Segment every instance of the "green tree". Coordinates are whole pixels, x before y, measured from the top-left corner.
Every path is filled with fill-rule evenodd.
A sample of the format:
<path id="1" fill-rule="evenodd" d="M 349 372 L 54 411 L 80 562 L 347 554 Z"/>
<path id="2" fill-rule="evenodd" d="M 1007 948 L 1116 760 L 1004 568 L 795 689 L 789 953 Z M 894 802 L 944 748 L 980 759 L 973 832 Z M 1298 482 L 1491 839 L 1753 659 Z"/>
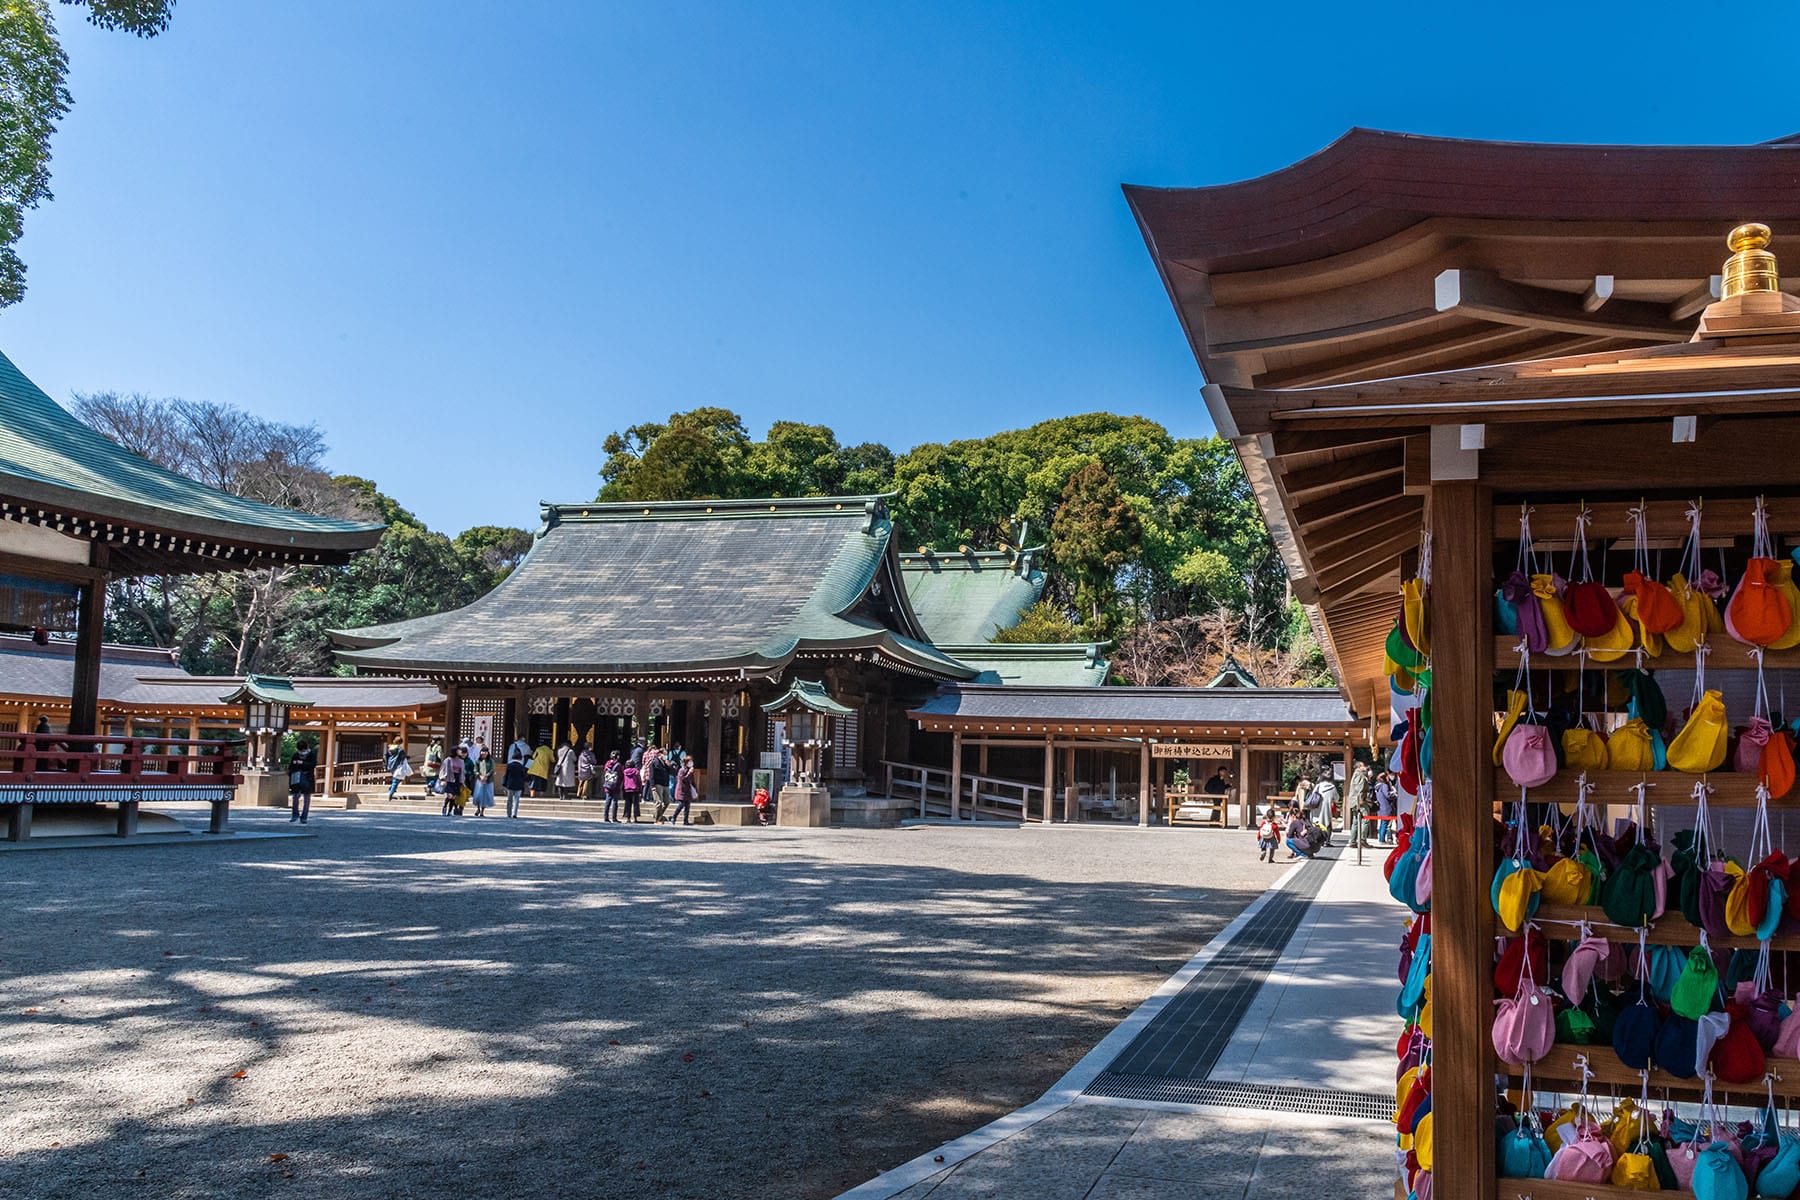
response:
<path id="1" fill-rule="evenodd" d="M 59 121 L 67 114 L 73 99 L 66 85 L 67 63 L 48 0 L 5 0 L 0 3 L 0 306 L 14 304 L 24 295 L 26 267 L 15 249 L 23 233 L 25 212 L 50 199 L 50 142 Z M 86 8 L 89 21 L 103 28 L 152 37 L 167 28 L 175 0 L 61 0 L 66 4 Z"/>
<path id="2" fill-rule="evenodd" d="M 1106 610 L 1115 594 L 1118 575 L 1127 562 L 1141 535 L 1142 523 L 1136 510 L 1121 492 L 1115 480 L 1101 464 L 1093 461 L 1068 477 L 1053 524 L 1051 554 L 1073 580 L 1077 604 L 1098 631 L 1107 626 Z"/>
<path id="3" fill-rule="evenodd" d="M 1025 610 L 1016 624 L 997 633 L 991 641 L 1003 644 L 1031 644 L 1076 642 L 1086 640 L 1083 630 L 1064 608 L 1050 600 L 1040 600 Z"/>

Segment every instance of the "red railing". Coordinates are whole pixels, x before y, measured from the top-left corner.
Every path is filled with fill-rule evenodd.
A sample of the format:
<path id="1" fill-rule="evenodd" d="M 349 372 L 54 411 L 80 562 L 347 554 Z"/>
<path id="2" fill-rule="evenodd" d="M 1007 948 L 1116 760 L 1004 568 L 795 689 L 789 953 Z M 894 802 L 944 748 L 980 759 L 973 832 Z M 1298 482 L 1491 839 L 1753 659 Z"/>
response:
<path id="1" fill-rule="evenodd" d="M 241 782 L 237 770 L 238 745 L 217 740 L 193 740 L 0 732 L 0 786 L 36 785 L 53 786 L 87 785 L 98 786 L 213 784 Z"/>

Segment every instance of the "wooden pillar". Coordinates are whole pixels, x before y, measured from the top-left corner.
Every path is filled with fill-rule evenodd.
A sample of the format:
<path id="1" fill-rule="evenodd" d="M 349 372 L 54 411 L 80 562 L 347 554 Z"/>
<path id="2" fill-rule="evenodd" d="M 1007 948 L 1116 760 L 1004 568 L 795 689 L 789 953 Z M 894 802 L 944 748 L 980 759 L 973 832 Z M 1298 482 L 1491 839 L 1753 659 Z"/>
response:
<path id="1" fill-rule="evenodd" d="M 951 820 L 960 820 L 960 795 L 962 783 L 963 749 L 963 734 L 959 731 L 953 733 L 953 758 L 950 775 L 949 811 Z"/>
<path id="2" fill-rule="evenodd" d="M 528 689 L 521 687 L 515 692 L 513 713 L 515 723 L 510 734 L 513 739 L 523 739 L 529 742 L 530 705 Z"/>
<path id="3" fill-rule="evenodd" d="M 1053 735 L 1046 734 L 1045 738 L 1042 821 L 1046 824 L 1052 823 L 1055 785 L 1055 747 Z"/>
<path id="4" fill-rule="evenodd" d="M 985 738 L 979 743 L 978 760 L 978 776 L 989 777 L 989 743 Z"/>
<path id="5" fill-rule="evenodd" d="M 68 731 L 72 734 L 95 734 L 97 729 L 105 596 L 106 584 L 103 578 L 79 585 L 77 628 L 71 708 Z"/>
<path id="6" fill-rule="evenodd" d="M 459 739 L 462 721 L 460 688 L 455 684 L 446 684 L 443 689 L 446 697 L 445 718 L 445 725 L 443 741 L 446 755 L 453 751 Z"/>
<path id="7" fill-rule="evenodd" d="M 1260 790 L 1253 785 L 1251 774 L 1251 751 L 1247 742 L 1240 742 L 1238 749 L 1237 781 L 1239 797 L 1239 810 L 1240 828 L 1249 829 L 1255 826 L 1254 810 L 1260 798 L 1256 793 Z"/>
<path id="8" fill-rule="evenodd" d="M 1078 806 L 1072 794 L 1079 787 L 1076 775 L 1077 753 L 1075 746 L 1071 745 L 1065 748 L 1065 770 L 1064 774 L 1065 784 L 1063 819 L 1065 823 L 1075 823 L 1079 818 Z"/>
<path id="9" fill-rule="evenodd" d="M 324 767 L 325 786 L 322 794 L 329 796 L 332 792 L 337 762 L 337 733 L 335 720 L 328 717 L 323 736 L 323 745 L 321 749 L 321 761 Z"/>
<path id="10" fill-rule="evenodd" d="M 506 749 L 517 735 L 519 698 L 515 695 L 505 697 L 502 703 L 502 711 L 494 733 L 494 740 L 496 744 L 490 747 L 499 771 L 503 772 L 506 759 Z"/>
<path id="11" fill-rule="evenodd" d="M 574 733 L 571 721 L 571 699 L 567 695 L 556 698 L 554 709 L 553 747 L 559 748 L 566 742 L 573 740 Z"/>
<path id="12" fill-rule="evenodd" d="M 1434 565 L 1430 611 L 1433 679 L 1433 771 L 1435 803 L 1432 989 L 1435 1014 L 1433 1053 L 1435 1156 L 1434 1176 L 1445 1195 L 1478 1199 L 1493 1196 L 1496 1167 L 1492 979 L 1493 922 L 1489 891 L 1494 862 L 1492 745 L 1493 741 L 1492 528 L 1492 492 L 1476 482 L 1434 483 L 1430 497 Z"/>
<path id="13" fill-rule="evenodd" d="M 1140 739 L 1139 790 L 1139 812 L 1138 823 L 1140 827 L 1147 827 L 1150 823 L 1151 791 L 1151 755 L 1149 738 Z"/>
<path id="14" fill-rule="evenodd" d="M 1344 775 L 1343 785 L 1339 790 L 1339 801 L 1343 814 L 1343 827 L 1347 832 L 1351 827 L 1351 819 L 1348 802 L 1349 798 L 1350 784 L 1354 774 L 1355 765 L 1354 748 L 1347 743 L 1343 749 Z"/>
<path id="15" fill-rule="evenodd" d="M 711 802 L 718 803 L 722 798 L 722 783 L 724 762 L 726 755 L 723 739 L 723 713 L 726 703 L 726 693 L 716 691 L 709 694 L 704 764 L 706 775 L 706 794 Z"/>

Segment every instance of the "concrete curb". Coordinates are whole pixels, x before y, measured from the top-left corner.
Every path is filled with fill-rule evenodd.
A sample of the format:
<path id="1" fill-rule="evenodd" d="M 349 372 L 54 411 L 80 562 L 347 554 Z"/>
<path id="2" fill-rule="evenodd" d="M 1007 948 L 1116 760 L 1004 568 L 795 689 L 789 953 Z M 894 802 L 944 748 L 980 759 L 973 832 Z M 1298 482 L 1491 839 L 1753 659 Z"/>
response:
<path id="1" fill-rule="evenodd" d="M 915 1185 L 952 1168 L 997 1143 L 1066 1108 L 1081 1098 L 1083 1090 L 1181 990 L 1240 934 L 1244 928 L 1273 897 L 1287 888 L 1306 859 L 1291 865 L 1223 929 L 1060 1078 L 1041 1098 L 960 1138 L 925 1153 L 837 1196 L 835 1200 L 887 1200 Z"/>

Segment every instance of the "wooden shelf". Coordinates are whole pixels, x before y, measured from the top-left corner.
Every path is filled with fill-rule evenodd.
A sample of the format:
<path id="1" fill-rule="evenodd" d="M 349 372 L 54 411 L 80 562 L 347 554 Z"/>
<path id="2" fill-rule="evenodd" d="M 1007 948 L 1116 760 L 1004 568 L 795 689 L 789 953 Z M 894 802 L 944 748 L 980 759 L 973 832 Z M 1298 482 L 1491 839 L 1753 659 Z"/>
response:
<path id="1" fill-rule="evenodd" d="M 1623 771 L 1588 771 L 1587 780 L 1595 789 L 1589 796 L 1590 804 L 1626 805 L 1635 803 L 1634 786 L 1641 781 L 1649 781 L 1648 800 L 1654 806 L 1692 806 L 1692 786 L 1703 778 L 1712 789 L 1707 802 L 1713 808 L 1755 808 L 1756 777 L 1750 773 L 1719 771 L 1703 776 L 1672 770 L 1643 773 Z M 1580 772 L 1565 768 L 1546 784 L 1528 790 L 1528 802 L 1574 804 Z M 1504 805 L 1516 802 L 1519 790 L 1502 768 L 1495 768 L 1495 795 Z M 1770 801 L 1770 808 L 1800 808 L 1800 786 L 1781 799 Z"/>
<path id="2" fill-rule="evenodd" d="M 1586 1046 L 1556 1044 L 1544 1059 L 1530 1066 L 1534 1091 L 1578 1092 L 1582 1076 L 1574 1061 L 1586 1053 L 1592 1078 L 1590 1088 L 1595 1091 L 1617 1090 L 1622 1095 L 1638 1096 L 1643 1085 L 1638 1072 L 1620 1062 L 1609 1043 Z M 1667 1093 L 1678 1099 L 1700 1100 L 1703 1086 L 1701 1079 L 1685 1080 L 1653 1067 L 1648 1076 L 1654 1099 Z M 1775 1077 L 1773 1085 L 1777 1097 L 1800 1096 L 1800 1060 L 1768 1058 L 1766 1071 Z M 1723 1105 L 1725 1095 L 1766 1098 L 1766 1086 L 1760 1078 L 1753 1083 L 1729 1086 L 1715 1082 L 1713 1091 Z M 1520 1064 L 1501 1063 L 1504 1072 L 1514 1077 L 1523 1077 Z"/>
<path id="3" fill-rule="evenodd" d="M 1534 1179 L 1512 1179 L 1503 1177 L 1498 1180 L 1495 1194 L 1502 1200 L 1629 1200 L 1650 1194 L 1644 1191 L 1619 1187 L 1608 1184 L 1595 1184 Z M 1693 1193 L 1677 1191 L 1670 1195 L 1692 1197 Z"/>
<path id="4" fill-rule="evenodd" d="M 1600 906 L 1562 906 L 1543 904 L 1531 919 L 1541 924 L 1576 925 L 1586 920 L 1591 926 L 1593 935 L 1615 943 L 1636 945 L 1638 938 L 1637 929 L 1613 924 Z M 1646 930 L 1646 943 L 1691 948 L 1699 944 L 1701 931 L 1686 920 L 1678 910 L 1671 910 Z M 1761 943 L 1752 936 L 1731 936 L 1707 939 L 1712 948 L 1757 949 Z M 1800 950 L 1800 935 L 1778 935 L 1769 941 L 1772 952 Z M 1546 930 L 1546 936 L 1557 937 L 1556 931 Z"/>
<path id="5" fill-rule="evenodd" d="M 1609 662 L 1587 660 L 1584 667 L 1582 652 L 1578 651 L 1563 656 L 1535 653 L 1530 656 L 1532 670 L 1598 671 L 1631 669 L 1639 665 L 1635 654 L 1629 652 L 1622 658 Z M 1755 670 L 1756 662 L 1749 647 L 1724 635 L 1717 635 L 1711 643 L 1712 649 L 1705 668 L 1710 672 L 1721 670 Z M 1694 654 L 1665 649 L 1659 657 L 1645 656 L 1642 664 L 1646 670 L 1680 670 L 1693 668 Z M 1515 669 L 1519 657 L 1516 650 L 1519 640 L 1518 636 L 1502 636 L 1495 639 L 1495 668 L 1509 674 Z M 1784 650 L 1764 651 L 1765 670 L 1800 669 L 1800 647 Z"/>

